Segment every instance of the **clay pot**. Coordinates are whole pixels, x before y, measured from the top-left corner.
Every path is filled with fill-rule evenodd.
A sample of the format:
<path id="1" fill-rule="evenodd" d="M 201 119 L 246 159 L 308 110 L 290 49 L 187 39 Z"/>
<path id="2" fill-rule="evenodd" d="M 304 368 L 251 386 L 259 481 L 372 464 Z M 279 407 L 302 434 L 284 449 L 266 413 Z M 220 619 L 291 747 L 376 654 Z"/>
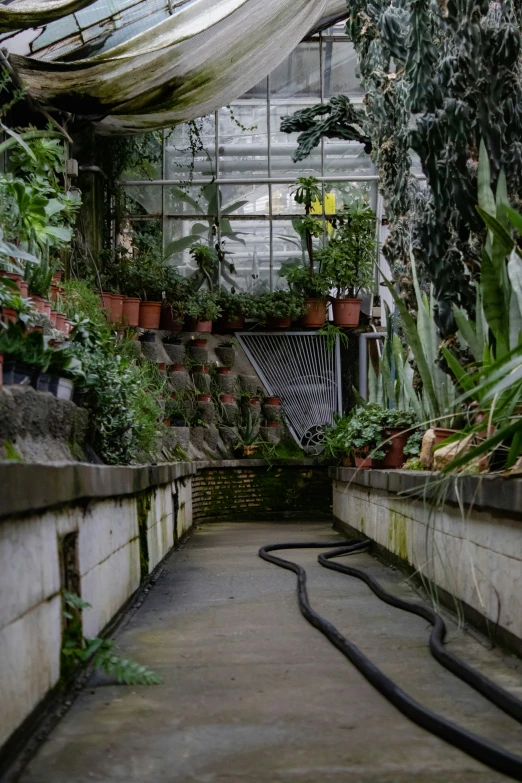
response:
<path id="1" fill-rule="evenodd" d="M 67 321 L 65 314 L 59 313 L 57 313 L 56 318 L 56 328 L 60 331 L 65 332 L 66 328 L 66 319 Z"/>
<path id="2" fill-rule="evenodd" d="M 32 301 L 36 308 L 39 312 L 45 313 L 45 302 L 44 298 L 36 295 L 32 295 L 31 294 L 30 299 Z M 50 317 L 50 313 L 49 311 L 49 315 Z"/>
<path id="3" fill-rule="evenodd" d="M 265 426 L 268 428 L 276 428 L 279 426 L 279 422 L 274 420 L 269 420 L 265 422 Z"/>
<path id="4" fill-rule="evenodd" d="M 306 299 L 305 302 L 306 311 L 301 320 L 302 327 L 313 328 L 322 328 L 326 322 L 327 304 L 326 300 L 318 299 Z"/>
<path id="5" fill-rule="evenodd" d="M 112 294 L 110 305 L 110 318 L 111 322 L 116 323 L 122 323 L 122 318 L 124 296 L 119 294 Z"/>
<path id="6" fill-rule="evenodd" d="M 206 348 L 207 344 L 207 339 L 205 338 L 196 338 L 198 339 L 194 339 L 193 344 L 194 347 L 202 348 Z"/>
<path id="7" fill-rule="evenodd" d="M 370 453 L 368 448 L 362 449 L 356 452 L 354 456 L 355 460 L 355 465 L 357 469 L 369 469 L 373 468 L 373 459 L 367 455 Z"/>
<path id="8" fill-rule="evenodd" d="M 210 402 L 212 398 L 212 395 L 208 393 L 201 393 L 197 395 L 197 398 L 199 402 Z"/>
<path id="9" fill-rule="evenodd" d="M 1 270 L 0 271 L 0 278 L 6 278 L 14 282 L 17 286 L 20 291 L 20 284 L 23 280 L 22 275 L 17 273 L 11 273 Z"/>
<path id="10" fill-rule="evenodd" d="M 233 404 L 235 401 L 234 394 L 224 393 L 220 395 L 220 401 L 224 404 Z"/>
<path id="11" fill-rule="evenodd" d="M 166 366 L 164 362 L 160 362 L 156 364 L 159 371 L 165 371 L 165 366 Z"/>
<path id="12" fill-rule="evenodd" d="M 58 313 L 58 311 L 54 309 L 51 309 L 50 317 L 49 317 L 53 327 L 56 327 L 56 317 Z"/>
<path id="13" fill-rule="evenodd" d="M 358 327 L 360 317 L 361 299 L 333 299 L 332 305 L 334 324 L 341 327 Z"/>
<path id="14" fill-rule="evenodd" d="M 290 316 L 278 318 L 276 317 L 269 317 L 267 320 L 267 328 L 272 329 L 286 329 L 291 327 L 292 321 Z"/>
<path id="15" fill-rule="evenodd" d="M 53 274 L 52 279 L 53 283 L 58 284 L 61 282 L 63 274 L 63 270 L 58 270 Z"/>
<path id="16" fill-rule="evenodd" d="M 250 397 L 248 400 L 248 404 L 252 405 L 256 405 L 260 403 L 260 397 L 254 396 L 256 397 Z"/>
<path id="17" fill-rule="evenodd" d="M 58 285 L 54 284 L 51 284 L 50 293 L 50 297 L 52 302 L 56 302 L 59 294 L 60 289 Z"/>
<path id="18" fill-rule="evenodd" d="M 147 329 L 158 329 L 161 315 L 162 302 L 150 302 L 142 301 L 140 305 L 139 318 L 139 327 Z"/>
<path id="19" fill-rule="evenodd" d="M 44 301 L 43 308 L 42 312 L 43 312 L 46 317 L 50 319 L 51 309 L 51 303 L 47 301 Z"/>
<path id="20" fill-rule="evenodd" d="M 459 431 L 457 430 L 438 427 L 434 427 L 433 430 L 435 434 L 435 439 L 434 446 L 437 446 L 452 435 Z"/>
<path id="21" fill-rule="evenodd" d="M 23 299 L 28 297 L 28 284 L 26 281 L 22 280 L 18 283 L 20 295 Z"/>
<path id="22" fill-rule="evenodd" d="M 273 396 L 271 397 L 267 397 L 263 400 L 265 405 L 280 406 L 281 405 L 281 401 L 280 397 Z"/>
<path id="23" fill-rule="evenodd" d="M 66 320 L 65 323 L 65 329 L 67 336 L 69 336 L 72 330 L 73 326 L 72 322 L 71 322 L 68 320 Z"/>
<path id="24" fill-rule="evenodd" d="M 391 428 L 384 433 L 385 438 L 392 438 L 391 443 L 386 444 L 387 452 L 383 460 L 379 461 L 377 467 L 385 469 L 397 469 L 402 467 L 406 460 L 404 453 L 404 448 L 411 433 L 407 431 L 396 428 Z"/>
<path id="25" fill-rule="evenodd" d="M 227 375 L 231 373 L 231 368 L 229 367 L 218 367 L 217 370 L 217 374 L 220 375 Z"/>
<path id="26" fill-rule="evenodd" d="M 136 297 L 125 297 L 122 306 L 122 321 L 126 326 L 135 327 L 139 326 L 140 304 L 140 299 Z"/>
<path id="27" fill-rule="evenodd" d="M 201 365 L 197 365 L 192 368 L 193 373 L 200 373 L 209 374 L 209 368 L 206 366 Z"/>
<path id="28" fill-rule="evenodd" d="M 169 305 L 163 305 L 161 312 L 159 328 L 165 331 L 174 332 L 182 331 L 183 328 L 184 316 L 176 311 Z"/>
<path id="29" fill-rule="evenodd" d="M 163 424 L 168 427 L 172 426 L 171 425 L 171 420 L 170 418 L 167 418 L 163 419 Z"/>
<path id="30" fill-rule="evenodd" d="M 7 324 L 11 322 L 16 323 L 18 319 L 18 315 L 17 311 L 13 308 L 0 308 L 1 318 L 3 322 Z"/>
<path id="31" fill-rule="evenodd" d="M 195 325 L 194 331 L 200 333 L 212 333 L 212 321 L 197 321 Z"/>
<path id="32" fill-rule="evenodd" d="M 102 308 L 110 312 L 111 307 L 112 293 L 108 292 L 103 292 L 99 295 L 100 297 L 100 303 Z"/>
<path id="33" fill-rule="evenodd" d="M 237 314 L 232 315 L 225 311 L 222 318 L 221 323 L 221 329 L 225 332 L 230 331 L 234 331 L 244 329 L 245 325 L 245 315 L 241 314 L 237 315 Z"/>
<path id="34" fill-rule="evenodd" d="M 173 364 L 175 365 L 170 365 L 169 370 L 171 372 L 185 372 L 185 366 L 182 364 Z"/>

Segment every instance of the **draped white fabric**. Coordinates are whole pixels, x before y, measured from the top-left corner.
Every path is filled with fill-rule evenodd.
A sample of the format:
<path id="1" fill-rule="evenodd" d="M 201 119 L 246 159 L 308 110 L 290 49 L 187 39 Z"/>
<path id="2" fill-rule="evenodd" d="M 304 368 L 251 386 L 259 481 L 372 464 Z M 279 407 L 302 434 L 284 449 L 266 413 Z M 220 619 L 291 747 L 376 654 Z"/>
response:
<path id="1" fill-rule="evenodd" d="M 88 58 L 67 62 L 46 60 L 11 54 L 10 60 L 33 96 L 46 104 L 56 106 L 80 116 L 96 117 L 101 133 L 124 133 L 143 132 L 172 125 L 208 114 L 234 100 L 253 86 L 287 57 L 300 41 L 324 19 L 342 14 L 346 9 L 345 0 L 180 0 L 171 2 L 173 12 L 153 26 Z"/>
<path id="2" fill-rule="evenodd" d="M 22 29 L 50 22 L 77 11 L 93 3 L 95 0 L 16 0 L 8 6 L 0 5 L 0 32 Z"/>

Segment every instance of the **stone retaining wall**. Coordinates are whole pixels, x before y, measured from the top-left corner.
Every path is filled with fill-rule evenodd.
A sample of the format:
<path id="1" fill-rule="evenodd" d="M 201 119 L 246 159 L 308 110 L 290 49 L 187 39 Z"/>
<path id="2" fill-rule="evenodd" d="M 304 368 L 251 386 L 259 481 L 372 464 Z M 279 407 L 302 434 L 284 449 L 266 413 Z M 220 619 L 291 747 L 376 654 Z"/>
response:
<path id="1" fill-rule="evenodd" d="M 317 464 L 313 459 L 302 459 L 270 466 L 265 460 L 233 460 L 218 462 L 197 462 L 198 471 L 193 481 L 193 512 L 195 520 L 212 519 L 260 519 L 272 516 L 279 518 L 316 516 L 320 515 L 331 516 L 331 481 L 328 475 L 328 468 Z"/>
<path id="2" fill-rule="evenodd" d="M 92 466 L 83 464 L 25 465 L 11 463 L 0 465 L 0 702 L 0 747 L 8 739 L 59 681 L 63 620 L 62 589 L 79 594 L 92 607 L 83 611 L 83 633 L 87 638 L 98 635 L 130 599 L 143 581 L 192 525 L 191 488 L 192 464 L 179 464 L 139 468 Z"/>
<path id="3" fill-rule="evenodd" d="M 472 623 L 501 643 L 522 654 L 522 480 L 518 478 L 468 476 L 454 477 L 446 489 L 444 501 L 432 486 L 436 475 L 405 471 L 357 471 L 351 468 L 330 468 L 330 474 L 333 479 L 333 511 L 337 526 L 346 532 L 371 539 L 383 556 L 396 560 L 426 581 L 429 588 L 434 589 L 438 599 L 455 609 L 455 599 L 461 602 L 462 609 Z M 424 493 L 432 502 L 423 500 Z"/>

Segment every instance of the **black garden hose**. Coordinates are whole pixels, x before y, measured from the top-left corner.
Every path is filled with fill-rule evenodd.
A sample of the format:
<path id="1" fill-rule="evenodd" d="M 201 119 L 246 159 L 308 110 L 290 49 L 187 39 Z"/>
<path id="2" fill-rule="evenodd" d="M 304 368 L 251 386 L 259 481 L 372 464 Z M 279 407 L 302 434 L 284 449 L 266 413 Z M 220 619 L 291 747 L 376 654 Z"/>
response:
<path id="1" fill-rule="evenodd" d="M 400 688 L 373 664 L 355 645 L 342 635 L 334 625 L 313 610 L 309 601 L 306 584 L 306 571 L 297 563 L 269 554 L 274 551 L 290 549 L 328 548 L 332 550 L 318 557 L 321 566 L 359 578 L 367 584 L 377 596 L 391 605 L 421 616 L 433 625 L 430 641 L 430 651 L 439 662 L 515 719 L 521 721 L 522 703 L 442 647 L 446 629 L 443 619 L 433 610 L 419 603 L 402 600 L 385 591 L 379 583 L 362 570 L 331 562 L 332 558 L 365 550 L 372 543 L 368 541 L 342 541 L 338 542 L 287 543 L 263 546 L 259 551 L 260 558 L 293 572 L 298 576 L 298 599 L 300 611 L 307 620 L 333 643 L 377 690 L 402 713 L 418 725 L 448 742 L 489 767 L 518 781 L 522 781 L 522 758 L 503 749 L 489 741 L 474 734 L 424 707 Z"/>

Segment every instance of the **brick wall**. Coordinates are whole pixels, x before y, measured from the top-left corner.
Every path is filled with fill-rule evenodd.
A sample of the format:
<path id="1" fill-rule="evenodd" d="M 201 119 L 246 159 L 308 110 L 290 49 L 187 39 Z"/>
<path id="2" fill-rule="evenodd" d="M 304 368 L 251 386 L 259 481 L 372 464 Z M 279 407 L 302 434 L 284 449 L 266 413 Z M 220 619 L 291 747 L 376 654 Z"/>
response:
<path id="1" fill-rule="evenodd" d="M 331 515 L 332 486 L 327 467 L 319 466 L 307 461 L 297 465 L 268 465 L 259 461 L 231 461 L 201 466 L 193 480 L 193 519 L 227 517 L 245 520 L 273 516 L 304 516 Z"/>

